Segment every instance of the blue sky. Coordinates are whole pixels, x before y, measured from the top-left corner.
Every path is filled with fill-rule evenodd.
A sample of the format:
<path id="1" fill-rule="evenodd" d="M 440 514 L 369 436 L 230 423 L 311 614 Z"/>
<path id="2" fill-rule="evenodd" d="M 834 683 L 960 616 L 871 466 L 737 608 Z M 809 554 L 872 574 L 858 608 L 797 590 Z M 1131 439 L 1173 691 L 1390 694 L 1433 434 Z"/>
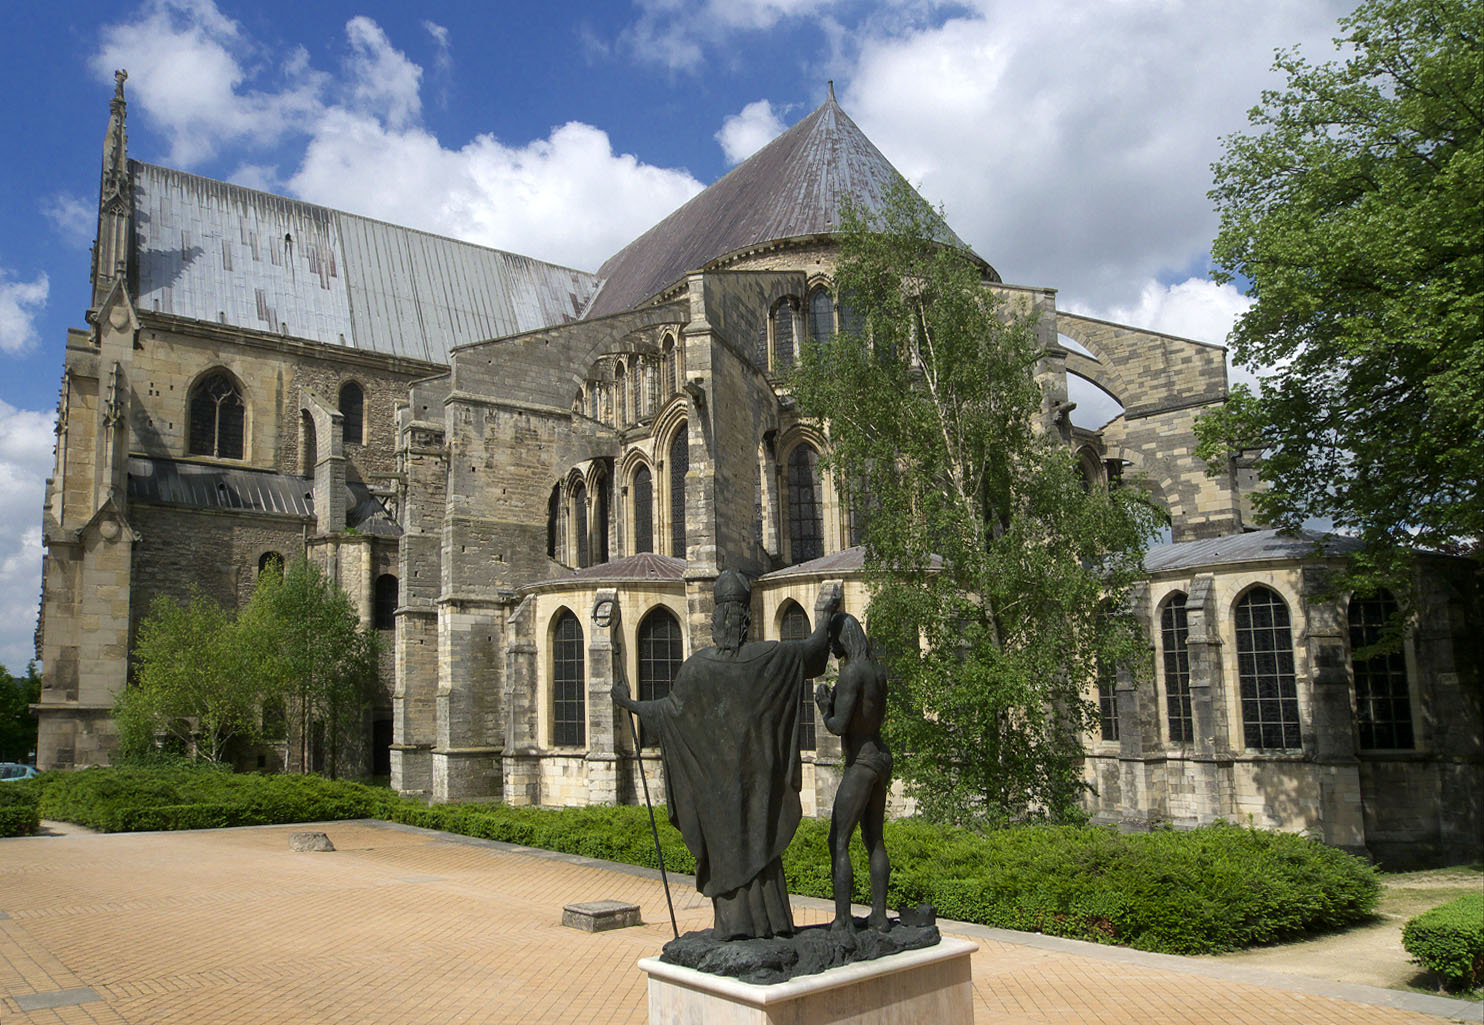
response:
<path id="1" fill-rule="evenodd" d="M 1187 0 L 1045 0 L 1041 3 L 813 0 L 650 0 L 540 4 L 287 3 L 282 0 L 147 0 L 143 4 L 74 2 L 8 5 L 0 127 L 8 143 L 0 213 L 0 663 L 19 671 L 28 659 L 40 577 L 40 512 L 66 328 L 83 326 L 100 157 L 114 68 L 127 67 L 131 156 L 590 270 L 693 193 L 823 101 L 829 78 L 845 110 L 1008 282 L 1058 287 L 1064 308 L 1220 343 L 1246 300 L 1204 278 L 1216 222 L 1206 195 L 1221 136 L 1241 129 L 1262 88 L 1278 85 L 1269 69 L 1274 48 L 1296 45 L 1324 60 L 1349 0 L 1217 4 Z"/>

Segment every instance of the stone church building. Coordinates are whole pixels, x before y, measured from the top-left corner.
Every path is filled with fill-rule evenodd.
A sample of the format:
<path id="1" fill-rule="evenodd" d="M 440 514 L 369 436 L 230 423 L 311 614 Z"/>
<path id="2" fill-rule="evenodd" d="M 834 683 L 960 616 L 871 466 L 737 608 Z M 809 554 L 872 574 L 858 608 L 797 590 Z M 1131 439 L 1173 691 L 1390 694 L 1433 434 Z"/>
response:
<path id="1" fill-rule="evenodd" d="M 875 206 L 898 173 L 831 97 L 819 108 L 590 273 L 130 160 L 121 81 L 105 132 L 88 327 L 68 332 L 53 473 L 46 491 L 39 762 L 43 769 L 107 763 L 116 744 L 109 708 L 128 680 L 130 643 L 153 598 L 196 587 L 235 608 L 270 564 L 303 553 L 327 571 L 387 641 L 382 684 L 365 722 L 365 770 L 428 799 L 559 805 L 636 800 L 635 748 L 606 693 L 620 670 L 643 698 L 662 694 L 682 659 L 709 642 L 712 583 L 723 567 L 753 576 L 753 636 L 768 639 L 807 635 L 823 588 L 840 586 L 846 610 L 863 613 L 866 597 L 850 512 L 817 467 L 829 438 L 797 415 L 784 381 L 800 345 L 849 323 L 834 291 L 835 233 L 845 202 Z M 986 287 L 1039 316 L 1046 424 L 1078 452 L 1089 487 L 1137 476 L 1168 512 L 1173 542 L 1150 549 L 1142 600 L 1156 672 L 1152 684 L 1123 681 L 1099 693 L 1101 730 L 1085 740 L 1094 817 L 1137 827 L 1229 820 L 1308 832 L 1393 862 L 1481 856 L 1480 616 L 1467 567 L 1425 557 L 1402 653 L 1357 661 L 1396 598 L 1332 594 L 1326 585 L 1345 543 L 1250 530 L 1245 492 L 1257 484 L 1241 465 L 1213 478 L 1194 456 L 1193 421 L 1227 395 L 1223 348 L 1060 311 L 1054 288 L 1007 283 L 976 255 Z M 802 693 L 806 811 L 828 813 L 841 753 Z M 1092 382 L 1119 401 L 1121 413 L 1097 431 L 1073 426 L 1068 417 L 1068 376 Z M 294 764 L 294 744 L 245 755 L 244 767 Z M 644 748 L 645 770 L 658 774 L 656 751 Z"/>

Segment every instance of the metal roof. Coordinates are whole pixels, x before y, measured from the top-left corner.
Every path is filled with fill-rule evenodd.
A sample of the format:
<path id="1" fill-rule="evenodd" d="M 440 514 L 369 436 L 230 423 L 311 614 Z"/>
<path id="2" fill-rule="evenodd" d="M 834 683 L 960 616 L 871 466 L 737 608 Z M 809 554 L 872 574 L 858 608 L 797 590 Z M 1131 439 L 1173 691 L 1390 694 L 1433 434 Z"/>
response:
<path id="1" fill-rule="evenodd" d="M 596 581 L 629 581 L 682 580 L 685 563 L 683 559 L 651 553 L 640 553 L 635 555 L 583 568 L 562 577 L 538 582 L 541 586 L 564 581 L 581 581 L 589 584 Z"/>
<path id="2" fill-rule="evenodd" d="M 138 456 L 128 458 L 128 500 L 189 507 L 265 513 L 315 520 L 312 482 L 301 477 L 252 469 Z M 384 507 L 363 482 L 347 482 L 347 526 L 375 536 L 397 537 L 403 532 L 388 516 Z"/>
<path id="3" fill-rule="evenodd" d="M 783 239 L 838 231 L 843 205 L 848 201 L 875 211 L 881 209 L 887 188 L 904 179 L 837 104 L 832 94 L 824 104 L 619 252 L 598 270 L 604 283 L 586 317 L 594 317 L 629 310 L 718 257 L 751 246 Z M 944 223 L 940 240 L 965 250 L 969 249 Z"/>
<path id="4" fill-rule="evenodd" d="M 596 275 L 153 165 L 130 160 L 134 197 L 134 284 L 140 309 L 446 365 L 455 346 L 577 320 L 599 285 Z"/>
<path id="5" fill-rule="evenodd" d="M 764 574 L 759 579 L 765 582 L 795 577 L 826 575 L 843 575 L 859 573 L 865 569 L 865 546 L 858 545 Z M 943 560 L 937 555 L 931 555 L 929 561 L 930 570 L 941 570 Z"/>
<path id="6" fill-rule="evenodd" d="M 1179 570 L 1256 561 L 1290 561 L 1319 556 L 1344 556 L 1359 550 L 1362 546 L 1358 539 L 1332 534 L 1323 534 L 1306 530 L 1286 535 L 1275 528 L 1157 546 L 1146 551 L 1144 561 L 1146 571 L 1152 574 Z"/>

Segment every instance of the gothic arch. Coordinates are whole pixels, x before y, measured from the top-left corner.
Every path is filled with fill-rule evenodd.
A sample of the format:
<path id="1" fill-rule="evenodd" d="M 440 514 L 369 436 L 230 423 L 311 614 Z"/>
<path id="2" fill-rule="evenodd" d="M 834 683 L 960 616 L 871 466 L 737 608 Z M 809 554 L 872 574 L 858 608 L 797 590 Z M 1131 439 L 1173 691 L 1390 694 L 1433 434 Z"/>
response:
<path id="1" fill-rule="evenodd" d="M 354 380 L 346 380 L 340 385 L 337 406 L 342 418 L 342 433 L 343 441 L 348 444 L 363 444 L 365 439 L 365 419 L 364 415 L 365 395 L 364 387 Z"/>
<path id="2" fill-rule="evenodd" d="M 185 392 L 185 455 L 238 460 L 248 460 L 251 452 L 252 401 L 241 377 L 223 365 L 218 364 L 201 371 Z"/>
<path id="3" fill-rule="evenodd" d="M 655 483 L 656 475 L 650 460 L 637 449 L 631 449 L 620 463 L 617 471 L 621 498 L 620 520 L 623 530 L 625 553 L 630 555 L 655 551 Z"/>

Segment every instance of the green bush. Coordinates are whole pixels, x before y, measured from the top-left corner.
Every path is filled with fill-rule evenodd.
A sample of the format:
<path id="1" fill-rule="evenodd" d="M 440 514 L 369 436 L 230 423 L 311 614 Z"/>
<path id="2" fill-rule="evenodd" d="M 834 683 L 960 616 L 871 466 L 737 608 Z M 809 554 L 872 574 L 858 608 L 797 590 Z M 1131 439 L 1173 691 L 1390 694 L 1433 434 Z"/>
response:
<path id="1" fill-rule="evenodd" d="M 0 784 L 0 837 L 24 836 L 34 834 L 39 828 L 40 815 L 38 810 L 39 792 L 33 785 L 28 781 Z"/>
<path id="2" fill-rule="evenodd" d="M 1410 920 L 1403 929 L 1402 944 L 1415 962 L 1436 973 L 1450 989 L 1473 989 L 1484 983 L 1484 894 L 1471 894 L 1430 910 Z"/>
<path id="3" fill-rule="evenodd" d="M 945 918 L 1172 953 L 1189 954 L 1227 951 L 1348 925 L 1371 915 L 1380 889 L 1375 873 L 1364 861 L 1302 836 L 1218 824 L 1188 831 L 1124 834 L 1110 828 L 1042 825 L 979 832 L 908 819 L 886 823 L 886 842 L 893 864 L 889 901 L 893 907 L 930 901 Z M 632 806 L 546 809 L 483 803 L 429 806 L 399 798 L 382 789 L 300 775 L 252 775 L 179 766 L 81 770 L 41 778 L 41 817 L 69 820 L 107 831 L 161 830 L 362 818 L 378 818 L 502 842 L 647 867 L 658 865 L 645 808 Z M 805 819 L 782 858 L 786 876 L 794 893 L 828 899 L 832 896 L 826 820 Z M 695 860 L 657 807 L 658 831 L 667 869 L 693 875 Z M 859 839 L 852 846 L 856 902 L 867 903 L 870 880 Z"/>

